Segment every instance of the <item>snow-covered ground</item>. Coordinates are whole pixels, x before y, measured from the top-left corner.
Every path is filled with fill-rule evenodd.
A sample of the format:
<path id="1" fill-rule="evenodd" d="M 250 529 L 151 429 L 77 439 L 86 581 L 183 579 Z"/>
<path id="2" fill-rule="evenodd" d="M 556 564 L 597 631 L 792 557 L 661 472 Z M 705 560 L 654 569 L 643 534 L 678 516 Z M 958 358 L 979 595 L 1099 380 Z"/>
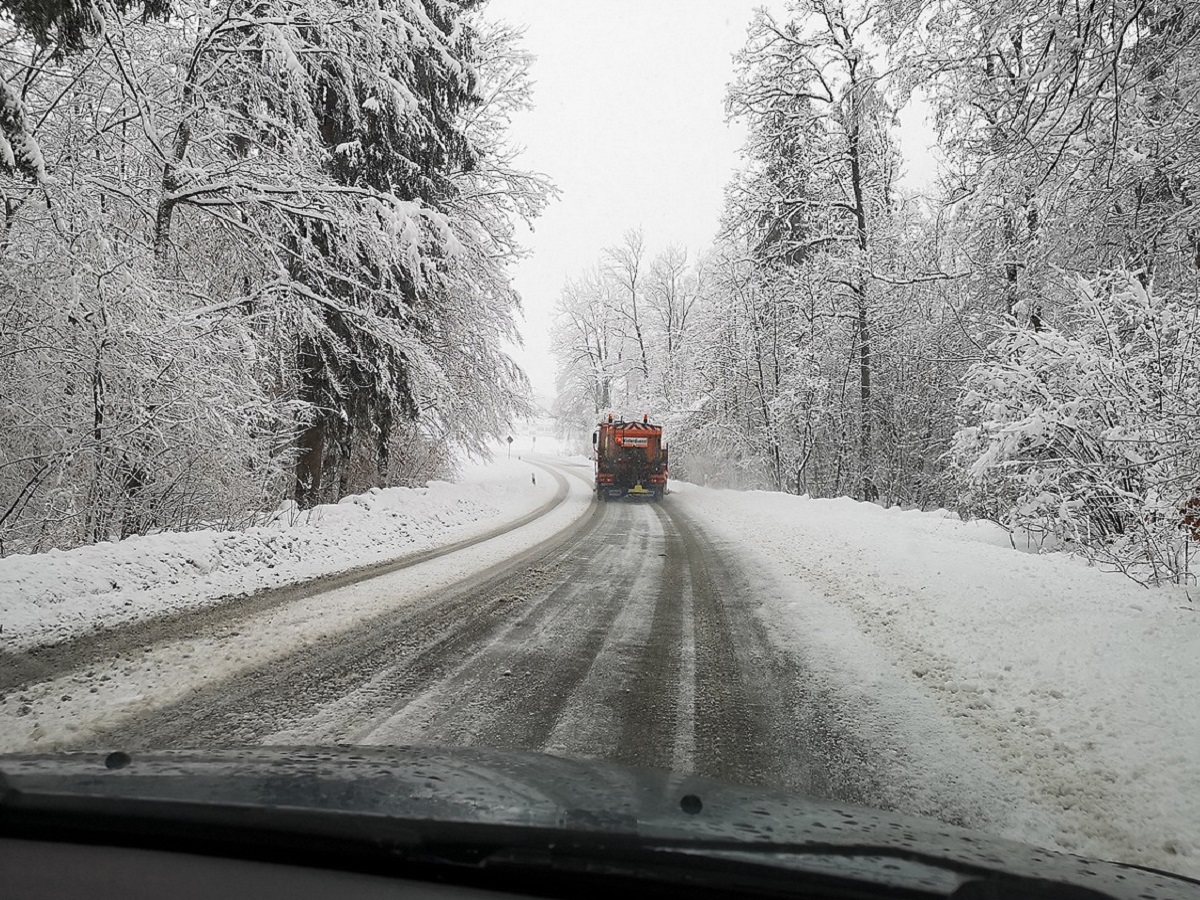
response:
<path id="1" fill-rule="evenodd" d="M 0 559 L 0 648 L 13 649 L 54 642 L 92 629 L 197 606 L 403 557 L 483 534 L 529 513 L 553 498 L 557 483 L 539 467 L 499 449 L 493 461 L 466 464 L 456 483 L 432 482 L 425 487 L 375 490 L 303 513 L 283 510 L 271 524 L 240 531 L 203 530 L 132 537 L 120 542 Z"/>
<path id="2" fill-rule="evenodd" d="M 802 658 L 816 682 L 804 694 L 831 700 L 844 728 L 858 729 L 877 754 L 889 806 L 964 822 L 1018 839 L 1200 875 L 1200 618 L 1183 589 L 1147 589 L 1067 557 L 1014 551 L 1004 531 L 986 523 L 964 523 L 945 513 L 901 512 L 846 500 L 814 500 L 770 493 L 719 491 L 675 483 L 667 502 L 710 531 L 730 554 L 745 560 L 773 638 Z M 490 532 L 548 503 L 557 482 L 527 459 L 506 459 L 467 468 L 458 483 L 374 492 L 317 510 L 311 517 L 243 531 L 160 535 L 66 552 L 0 559 L 0 649 L 19 648 L 163 612 L 426 551 Z M 264 612 L 228 632 L 177 640 L 0 698 L 0 751 L 73 741 L 79 721 L 98 728 L 139 707 L 173 702 L 193 687 L 294 650 L 372 615 L 488 569 L 578 521 L 591 505 L 586 466 L 569 467 L 570 496 L 555 512 L 472 549 Z"/>
<path id="3" fill-rule="evenodd" d="M 74 745 L 136 713 L 177 702 L 196 689 L 298 651 L 346 631 L 362 621 L 437 594 L 466 579 L 475 578 L 541 542 L 553 538 L 589 512 L 593 498 L 586 477 L 566 477 L 567 495 L 546 514 L 475 544 L 465 551 L 433 557 L 399 570 L 328 590 L 253 614 L 230 627 L 218 627 L 202 634 L 190 633 L 131 654 L 98 662 L 0 697 L 0 752 L 31 751 Z M 499 462 L 467 474 L 458 490 L 494 499 L 518 492 L 521 485 L 533 488 L 529 464 L 522 470 L 515 458 L 512 464 Z M 444 546 L 463 537 L 464 528 L 448 527 L 425 543 Z M 190 597 L 193 603 L 204 602 L 203 579 L 195 579 Z M 405 518 L 440 521 L 435 504 L 419 519 L 417 509 Z M 494 517 L 471 533 L 487 533 L 504 521 Z M 510 497 L 504 511 L 513 515 L 526 507 Z M 430 491 L 456 497 L 460 495 L 447 485 L 430 487 Z M 540 466 L 536 470 L 537 487 L 553 481 Z M 140 607 L 147 616 L 157 607 L 148 602 Z"/>
<path id="4" fill-rule="evenodd" d="M 760 573 L 764 616 L 779 642 L 803 655 L 828 695 L 844 704 L 844 720 L 863 731 L 867 743 L 888 747 L 893 800 L 910 811 L 944 815 L 946 810 L 1029 842 L 1200 875 L 1200 614 L 1182 588 L 1145 589 L 1122 576 L 1100 572 L 1064 555 L 1035 555 L 1012 550 L 1007 534 L 990 523 L 961 521 L 948 513 L 902 512 L 847 500 L 818 500 L 761 492 L 718 491 L 677 484 L 669 500 L 707 527 Z"/>

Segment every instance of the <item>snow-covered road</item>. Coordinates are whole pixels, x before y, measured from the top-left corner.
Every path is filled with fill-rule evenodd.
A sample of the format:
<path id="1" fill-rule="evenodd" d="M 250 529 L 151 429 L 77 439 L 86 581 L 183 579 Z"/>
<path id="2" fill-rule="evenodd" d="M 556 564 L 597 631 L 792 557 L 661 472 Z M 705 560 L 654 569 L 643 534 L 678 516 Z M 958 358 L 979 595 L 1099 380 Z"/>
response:
<path id="1" fill-rule="evenodd" d="M 1149 591 L 1063 558 L 1017 553 L 994 527 L 933 513 L 902 513 L 856 503 L 678 487 L 663 504 L 595 504 L 586 463 L 530 458 L 492 466 L 471 489 L 447 486 L 466 512 L 429 537 L 420 548 L 345 575 L 223 599 L 200 595 L 34 651 L 18 647 L 0 656 L 0 749 L 200 747 L 316 743 L 469 745 L 539 750 L 790 788 L 818 797 L 920 813 L 1039 844 L 1195 873 L 1200 828 L 1198 759 L 1196 619 L 1183 592 Z M 370 515 L 332 542 L 376 546 Z M 25 611 L 26 633 L 51 633 L 43 611 Z"/>
<path id="2" fill-rule="evenodd" d="M 317 571 L 334 572 L 309 581 L 262 589 L 245 596 L 214 597 L 210 581 L 192 583 L 190 591 L 166 589 L 158 604 L 145 603 L 143 616 L 104 629 L 81 631 L 60 642 L 0 653 L 0 751 L 82 745 L 115 722 L 180 700 L 202 687 L 276 661 L 314 645 L 341 641 L 349 629 L 422 600 L 433 602 L 452 585 L 504 565 L 519 565 L 524 552 L 546 540 L 556 540 L 588 511 L 591 495 L 584 480 L 564 466 L 541 467 L 552 486 L 532 510 L 511 503 L 505 509 L 511 519 L 495 515 L 481 527 L 441 529 L 441 541 L 395 558 L 352 567 L 308 562 Z M 34 622 L 31 631 L 44 632 L 58 605 L 51 603 L 16 620 Z M 510 467 L 502 471 L 498 484 L 510 484 L 514 476 Z M 79 606 L 79 598 L 72 596 L 63 604 L 69 611 Z"/>
<path id="3" fill-rule="evenodd" d="M 861 767 L 845 764 L 853 746 L 832 720 L 795 708 L 796 687 L 811 680 L 794 659 L 775 653 L 759 620 L 742 571 L 715 552 L 702 530 L 669 504 L 596 504 L 556 537 L 449 588 L 389 607 L 343 631 L 242 668 L 230 677 L 153 705 L 82 741 L 86 746 L 136 748 L 319 744 L 417 744 L 535 750 L 675 771 L 691 771 L 728 781 L 785 786 L 827 798 L 867 800 Z M 353 589 L 386 591 L 385 577 Z M 349 588 L 319 598 L 324 607 Z"/>

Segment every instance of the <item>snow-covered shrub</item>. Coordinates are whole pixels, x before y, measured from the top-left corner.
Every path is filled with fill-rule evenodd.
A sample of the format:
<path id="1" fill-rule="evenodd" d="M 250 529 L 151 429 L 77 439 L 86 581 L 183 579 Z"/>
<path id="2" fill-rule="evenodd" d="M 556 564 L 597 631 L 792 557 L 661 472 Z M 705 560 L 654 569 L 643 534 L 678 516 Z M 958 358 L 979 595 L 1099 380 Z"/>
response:
<path id="1" fill-rule="evenodd" d="M 958 405 L 959 428 L 952 442 L 951 461 L 960 480 L 963 511 L 1061 542 L 1138 579 L 1151 582 L 1187 580 L 1192 533 L 1185 528 L 1184 510 L 1197 494 L 1200 483 L 1200 444 L 1196 421 L 1200 408 L 1200 313 L 1194 301 L 1169 292 L 1157 293 L 1126 271 L 1080 282 L 1076 317 L 1061 330 L 1010 327 L 968 373 Z"/>

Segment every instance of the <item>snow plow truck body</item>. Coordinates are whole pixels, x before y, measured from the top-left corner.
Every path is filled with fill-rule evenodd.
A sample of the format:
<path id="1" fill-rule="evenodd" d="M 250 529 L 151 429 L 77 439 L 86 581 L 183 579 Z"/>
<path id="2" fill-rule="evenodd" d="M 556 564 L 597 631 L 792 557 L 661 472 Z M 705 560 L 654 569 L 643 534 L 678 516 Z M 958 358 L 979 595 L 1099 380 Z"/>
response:
<path id="1" fill-rule="evenodd" d="M 602 421 L 593 435 L 595 451 L 595 486 L 598 499 L 605 501 L 630 497 L 655 501 L 661 500 L 665 493 L 668 470 L 668 452 L 663 440 L 663 426 L 650 424 L 645 416 L 641 422 L 615 421 L 610 414 L 606 421 Z"/>

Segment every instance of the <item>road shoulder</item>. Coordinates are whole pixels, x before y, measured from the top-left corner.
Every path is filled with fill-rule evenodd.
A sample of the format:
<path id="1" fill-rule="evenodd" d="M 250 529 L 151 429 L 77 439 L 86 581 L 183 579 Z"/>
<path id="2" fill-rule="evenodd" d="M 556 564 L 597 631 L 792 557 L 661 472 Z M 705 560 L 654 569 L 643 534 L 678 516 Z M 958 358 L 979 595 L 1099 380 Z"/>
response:
<path id="1" fill-rule="evenodd" d="M 739 557 L 757 576 L 762 615 L 781 650 L 804 657 L 834 707 L 876 752 L 872 764 L 886 768 L 890 794 L 881 805 L 933 816 L 1037 844 L 1185 872 L 1200 872 L 1200 810 L 1188 799 L 1200 793 L 1200 725 L 1191 711 L 1200 665 L 1193 649 L 1198 621 L 1181 590 L 1147 591 L 1124 577 L 1091 569 L 1068 557 L 1017 552 L 993 525 L 963 522 L 944 513 L 902 512 L 847 500 L 817 500 L 764 492 L 714 491 L 681 484 L 670 499 L 712 531 L 722 552 Z"/>

